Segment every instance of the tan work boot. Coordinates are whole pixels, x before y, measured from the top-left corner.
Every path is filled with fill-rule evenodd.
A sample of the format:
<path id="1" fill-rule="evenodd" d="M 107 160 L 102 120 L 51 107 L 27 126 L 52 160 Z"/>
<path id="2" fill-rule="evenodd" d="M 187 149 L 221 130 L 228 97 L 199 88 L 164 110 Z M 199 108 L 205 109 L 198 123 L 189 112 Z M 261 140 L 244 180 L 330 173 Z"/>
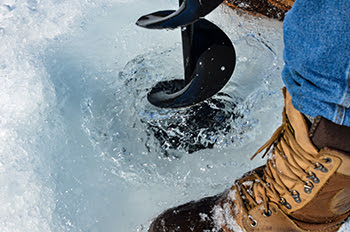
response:
<path id="1" fill-rule="evenodd" d="M 291 8 L 294 3 L 294 0 L 226 0 L 226 4 L 231 7 L 233 8 L 242 10 L 254 15 L 264 15 L 271 18 L 275 18 L 280 20 L 284 20 L 285 15 Z"/>
<path id="2" fill-rule="evenodd" d="M 269 157 L 265 165 L 245 174 L 242 178 L 238 179 L 232 188 L 218 195 L 206 198 L 167 210 L 155 219 L 150 227 L 149 232 L 182 231 L 206 232 L 219 231 L 231 232 L 246 231 L 283 232 L 320 231 L 324 232 L 337 231 L 341 225 L 347 218 L 350 212 L 350 127 L 339 126 L 319 116 L 309 130 L 308 124 L 304 116 L 291 105 L 291 97 L 284 88 L 285 108 L 283 112 L 283 122 L 270 139 L 254 156 L 265 149 Z"/>

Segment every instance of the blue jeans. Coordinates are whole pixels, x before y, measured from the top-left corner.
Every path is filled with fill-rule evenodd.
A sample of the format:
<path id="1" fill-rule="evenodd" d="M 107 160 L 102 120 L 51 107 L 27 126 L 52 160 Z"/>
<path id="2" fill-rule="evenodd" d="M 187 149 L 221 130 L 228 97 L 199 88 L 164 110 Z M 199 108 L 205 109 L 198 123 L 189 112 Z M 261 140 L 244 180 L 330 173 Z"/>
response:
<path id="1" fill-rule="evenodd" d="M 296 0 L 292 9 L 288 12 L 284 22 L 284 42 L 285 46 L 284 55 L 285 66 L 282 72 L 282 78 L 292 98 L 293 105 L 296 109 L 304 114 L 314 117 L 320 115 L 338 124 L 343 125 L 350 126 L 350 0 Z"/>

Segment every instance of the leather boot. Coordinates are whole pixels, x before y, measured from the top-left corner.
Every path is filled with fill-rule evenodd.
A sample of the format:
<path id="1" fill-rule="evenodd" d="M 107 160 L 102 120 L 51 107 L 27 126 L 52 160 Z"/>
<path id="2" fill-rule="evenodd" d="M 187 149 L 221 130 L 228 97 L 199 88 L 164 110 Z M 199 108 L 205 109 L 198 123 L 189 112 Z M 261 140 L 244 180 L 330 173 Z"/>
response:
<path id="1" fill-rule="evenodd" d="M 294 3 L 294 0 L 226 0 L 226 4 L 231 7 L 236 9 L 240 9 L 254 15 L 264 15 L 270 18 L 275 18 L 280 20 L 284 20 L 285 15 L 291 8 Z"/>
<path id="2" fill-rule="evenodd" d="M 274 232 L 330 232 L 337 231 L 350 214 L 350 127 L 337 125 L 321 117 L 317 118 L 309 128 L 307 119 L 291 105 L 291 96 L 284 87 L 285 106 L 283 113 L 283 123 L 276 131 L 268 142 L 260 148 L 253 158 L 259 153 L 265 150 L 264 156 L 268 156 L 266 164 L 247 173 L 235 182 L 234 186 L 221 194 L 195 201 L 167 210 L 155 219 L 149 228 L 149 232 L 192 231 L 197 232 L 201 231 L 233 232 L 244 231 L 251 232 L 255 231 Z"/>

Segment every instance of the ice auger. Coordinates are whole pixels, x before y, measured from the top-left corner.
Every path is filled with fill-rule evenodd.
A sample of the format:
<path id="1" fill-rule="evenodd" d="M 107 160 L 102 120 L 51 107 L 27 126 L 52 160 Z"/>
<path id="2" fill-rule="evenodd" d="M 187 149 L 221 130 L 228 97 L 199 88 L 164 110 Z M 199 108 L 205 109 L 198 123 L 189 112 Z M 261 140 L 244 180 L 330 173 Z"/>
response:
<path id="1" fill-rule="evenodd" d="M 190 106 L 205 100 L 213 96 L 223 88 L 229 80 L 234 70 L 236 61 L 235 49 L 231 41 L 223 31 L 214 24 L 202 18 L 216 8 L 223 0 L 179 0 L 180 7 L 177 11 L 169 10 L 155 12 L 141 17 L 136 23 L 139 26 L 150 29 L 173 29 L 181 27 L 184 67 L 184 79 L 177 79 L 169 81 L 165 81 L 157 83 L 148 94 L 148 99 L 150 103 L 158 107 L 165 108 L 177 108 Z"/>

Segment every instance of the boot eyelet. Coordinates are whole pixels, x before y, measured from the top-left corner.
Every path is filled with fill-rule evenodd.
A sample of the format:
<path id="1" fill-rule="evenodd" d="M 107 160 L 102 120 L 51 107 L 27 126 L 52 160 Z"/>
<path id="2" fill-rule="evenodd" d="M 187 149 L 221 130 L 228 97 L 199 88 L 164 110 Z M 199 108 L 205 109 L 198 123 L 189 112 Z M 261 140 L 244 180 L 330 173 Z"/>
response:
<path id="1" fill-rule="evenodd" d="M 292 198 L 294 199 L 296 203 L 301 203 L 300 195 L 299 195 L 298 191 L 294 190 L 292 190 L 291 193 Z"/>
<path id="2" fill-rule="evenodd" d="M 317 163 L 314 164 L 314 168 L 315 170 L 319 170 L 324 173 L 327 173 L 328 171 L 328 169 L 326 168 L 321 164 L 317 162 Z"/>
<path id="3" fill-rule="evenodd" d="M 320 182 L 319 179 L 315 174 L 316 173 L 311 172 L 307 172 L 307 176 L 308 174 L 307 178 L 311 180 L 316 184 Z"/>
<path id="4" fill-rule="evenodd" d="M 252 226 L 250 227 L 256 227 L 258 224 L 256 220 L 250 215 L 248 215 L 248 217 L 251 221 L 250 225 Z"/>
<path id="5" fill-rule="evenodd" d="M 287 202 L 286 201 L 285 199 L 281 197 L 279 202 L 282 206 L 283 205 Z"/>
<path id="6" fill-rule="evenodd" d="M 313 182 L 307 181 L 303 182 L 305 183 L 304 188 L 305 193 L 310 194 L 311 194 L 312 190 L 314 186 L 312 183 Z"/>
<path id="7" fill-rule="evenodd" d="M 258 223 L 257 222 L 256 220 L 252 219 L 252 223 L 251 224 L 250 223 L 251 227 L 256 227 Z"/>
<path id="8" fill-rule="evenodd" d="M 279 201 L 279 204 L 284 205 L 287 209 L 291 209 L 292 208 L 290 204 L 282 197 L 281 197 Z"/>
<path id="9" fill-rule="evenodd" d="M 265 217 L 270 217 L 272 215 L 272 211 L 270 210 L 267 211 L 267 213 L 264 209 L 263 214 Z"/>
<path id="10" fill-rule="evenodd" d="M 332 162 L 332 159 L 328 157 L 324 157 L 323 160 L 325 160 L 325 163 L 328 164 Z"/>

